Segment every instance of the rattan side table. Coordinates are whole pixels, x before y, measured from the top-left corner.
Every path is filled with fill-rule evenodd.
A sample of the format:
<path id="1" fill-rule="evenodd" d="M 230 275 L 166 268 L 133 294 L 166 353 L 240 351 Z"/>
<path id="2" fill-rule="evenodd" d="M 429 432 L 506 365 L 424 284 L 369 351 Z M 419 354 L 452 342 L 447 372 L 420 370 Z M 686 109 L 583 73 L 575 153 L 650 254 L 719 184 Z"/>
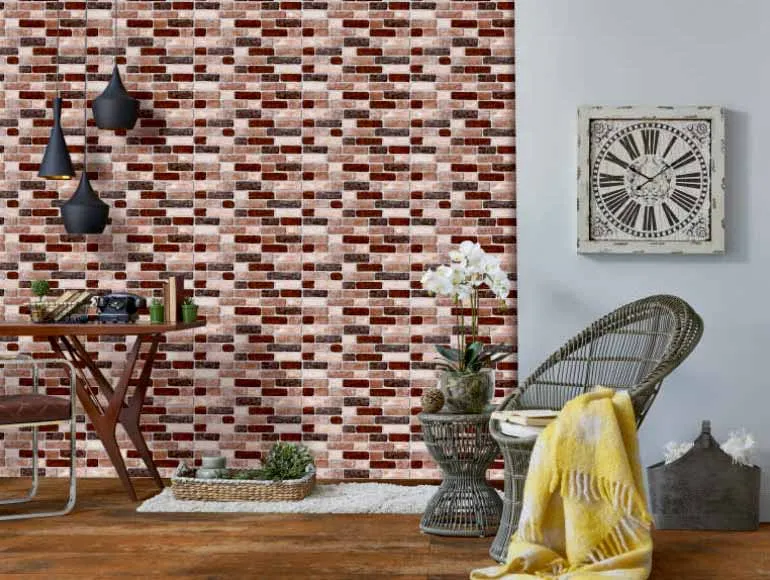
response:
<path id="1" fill-rule="evenodd" d="M 485 476 L 488 467 L 499 453 L 498 445 L 489 432 L 489 414 L 431 414 L 423 413 L 419 415 L 427 449 L 440 466 L 444 474 L 444 478 L 438 490 L 429 503 L 421 520 L 420 528 L 423 532 L 447 536 L 489 536 L 496 534 L 502 511 L 502 501 L 497 491 L 487 484 Z"/>

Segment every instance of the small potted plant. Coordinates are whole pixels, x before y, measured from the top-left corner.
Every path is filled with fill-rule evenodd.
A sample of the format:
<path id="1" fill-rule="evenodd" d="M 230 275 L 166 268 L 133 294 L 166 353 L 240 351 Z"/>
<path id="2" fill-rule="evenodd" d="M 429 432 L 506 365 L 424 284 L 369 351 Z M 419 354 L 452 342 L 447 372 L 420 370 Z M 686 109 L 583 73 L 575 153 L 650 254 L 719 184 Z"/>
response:
<path id="1" fill-rule="evenodd" d="M 481 288 L 486 285 L 497 298 L 504 302 L 510 291 L 510 282 L 497 257 L 487 254 L 478 243 L 463 241 L 457 250 L 450 252 L 451 263 L 426 272 L 421 281 L 423 288 L 435 295 L 450 297 L 456 306 L 458 333 L 456 339 L 456 348 L 438 345 L 436 349 L 443 359 L 435 364 L 439 372 L 439 386 L 444 396 L 444 410 L 453 413 L 479 413 L 484 411 L 494 395 L 494 365 L 514 351 L 510 345 L 484 345 L 479 339 L 479 313 Z M 470 307 L 470 327 L 466 326 L 466 307 Z"/>
<path id="2" fill-rule="evenodd" d="M 197 320 L 198 306 L 194 301 L 192 297 L 188 297 L 184 302 L 182 306 L 182 319 L 183 323 L 192 323 Z"/>
<path id="3" fill-rule="evenodd" d="M 47 310 L 47 306 L 44 299 L 48 294 L 50 290 L 50 283 L 46 280 L 36 280 L 31 283 L 31 291 L 38 299 L 30 304 L 30 312 L 32 321 L 38 323 L 46 321 L 48 313 Z"/>
<path id="4" fill-rule="evenodd" d="M 149 310 L 151 323 L 165 323 L 165 317 L 164 306 L 161 300 L 157 298 L 153 298 Z"/>

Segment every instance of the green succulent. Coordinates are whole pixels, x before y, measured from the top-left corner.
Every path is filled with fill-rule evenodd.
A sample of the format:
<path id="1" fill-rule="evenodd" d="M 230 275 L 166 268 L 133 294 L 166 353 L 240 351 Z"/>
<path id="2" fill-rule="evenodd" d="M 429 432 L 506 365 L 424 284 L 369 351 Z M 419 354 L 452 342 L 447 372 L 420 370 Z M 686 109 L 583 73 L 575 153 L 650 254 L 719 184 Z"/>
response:
<path id="1" fill-rule="evenodd" d="M 477 373 L 486 368 L 493 368 L 495 363 L 513 354 L 513 348 L 508 345 L 485 345 L 480 342 L 473 342 L 466 347 L 463 352 L 458 349 L 436 345 L 436 349 L 444 359 L 436 363 L 436 367 L 448 372 L 464 374 Z"/>
<path id="2" fill-rule="evenodd" d="M 192 297 L 188 297 L 183 301 L 183 305 L 186 306 L 195 306 L 195 302 L 193 298 Z"/>
<path id="3" fill-rule="evenodd" d="M 306 474 L 308 466 L 313 465 L 313 459 L 307 447 L 298 444 L 281 442 L 277 442 L 270 450 L 263 463 L 263 467 L 259 471 L 259 479 L 278 481 L 285 480 L 300 479 Z"/>

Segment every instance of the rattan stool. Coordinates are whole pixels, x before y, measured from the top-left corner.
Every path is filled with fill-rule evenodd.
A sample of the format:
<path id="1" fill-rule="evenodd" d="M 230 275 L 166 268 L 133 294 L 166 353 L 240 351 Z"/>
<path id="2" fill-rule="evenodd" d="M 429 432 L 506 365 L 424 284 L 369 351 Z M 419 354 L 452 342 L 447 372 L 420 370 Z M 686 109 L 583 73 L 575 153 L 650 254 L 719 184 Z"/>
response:
<path id="1" fill-rule="evenodd" d="M 489 432 L 489 414 L 429 414 L 423 413 L 419 415 L 427 449 L 440 466 L 444 474 L 444 479 L 439 489 L 430 501 L 420 523 L 420 528 L 423 532 L 447 536 L 488 536 L 496 533 L 502 512 L 502 501 L 496 490 L 488 485 L 485 478 L 486 470 L 499 452 L 497 444 Z"/>

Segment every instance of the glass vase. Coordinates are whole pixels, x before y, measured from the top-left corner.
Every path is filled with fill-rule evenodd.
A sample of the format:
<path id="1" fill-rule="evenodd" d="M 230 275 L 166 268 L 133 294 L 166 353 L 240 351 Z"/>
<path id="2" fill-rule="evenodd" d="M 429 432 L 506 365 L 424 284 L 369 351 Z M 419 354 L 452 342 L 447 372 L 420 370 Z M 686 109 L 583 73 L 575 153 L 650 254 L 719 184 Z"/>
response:
<path id="1" fill-rule="evenodd" d="M 465 413 L 476 414 L 484 412 L 494 396 L 494 369 L 485 369 L 476 373 L 455 373 L 444 371 L 439 372 L 439 387 L 444 396 L 445 401 L 442 412 L 455 413 Z"/>

